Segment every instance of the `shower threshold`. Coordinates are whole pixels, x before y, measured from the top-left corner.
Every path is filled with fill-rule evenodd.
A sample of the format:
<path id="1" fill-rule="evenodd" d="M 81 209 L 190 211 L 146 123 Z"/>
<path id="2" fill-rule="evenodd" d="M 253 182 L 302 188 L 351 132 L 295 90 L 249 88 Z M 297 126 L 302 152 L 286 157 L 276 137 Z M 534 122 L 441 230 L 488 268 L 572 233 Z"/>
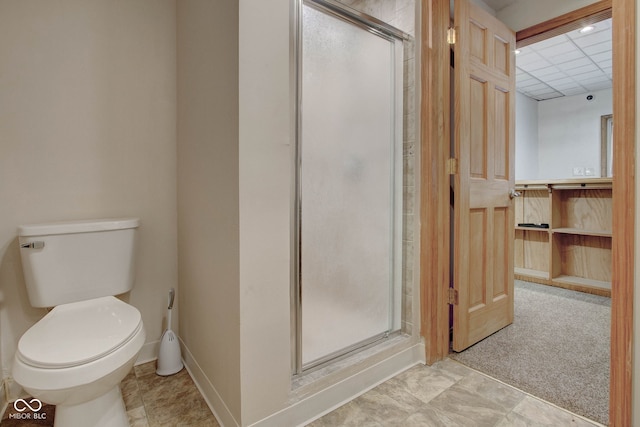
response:
<path id="1" fill-rule="evenodd" d="M 354 350 L 330 361 L 308 369 L 301 374 L 293 376 L 292 381 L 292 390 L 296 390 L 303 387 L 311 384 L 332 374 L 364 362 L 371 358 L 382 354 L 393 348 L 403 346 L 403 344 L 409 345 L 412 341 L 412 337 L 400 331 L 397 331 L 379 339 L 366 346 Z"/>

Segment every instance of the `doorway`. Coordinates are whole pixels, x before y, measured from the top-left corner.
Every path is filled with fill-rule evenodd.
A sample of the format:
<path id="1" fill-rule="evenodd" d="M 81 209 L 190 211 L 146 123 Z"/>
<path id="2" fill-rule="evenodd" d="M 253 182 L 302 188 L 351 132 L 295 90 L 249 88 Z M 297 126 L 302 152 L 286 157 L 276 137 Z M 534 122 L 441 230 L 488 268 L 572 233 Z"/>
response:
<path id="1" fill-rule="evenodd" d="M 613 2 L 615 59 L 614 66 L 614 114 L 617 118 L 614 138 L 617 144 L 614 161 L 613 241 L 611 367 L 610 420 L 612 425 L 631 425 L 631 419 L 631 341 L 633 321 L 634 240 L 624 236 L 635 236 L 634 219 L 635 184 L 633 175 L 635 152 L 635 2 L 628 0 L 617 0 Z M 429 364 L 446 357 L 448 349 L 448 311 L 445 304 L 448 292 L 449 238 L 440 231 L 448 230 L 449 184 L 448 170 L 449 108 L 446 95 L 449 91 L 448 46 L 444 35 L 449 24 L 449 2 L 437 1 L 430 4 L 423 3 L 423 32 L 431 37 L 423 49 L 423 62 L 427 79 L 423 86 L 422 96 L 423 113 L 422 134 L 427 140 L 446 141 L 447 144 L 424 144 L 423 163 L 432 168 L 430 176 L 423 177 L 422 246 L 426 252 L 421 263 L 423 316 L 421 325 L 427 348 L 426 359 Z M 546 25 L 545 31 L 560 25 L 556 19 L 553 25 Z M 529 33 L 543 32 L 539 26 Z M 432 99 L 445 100 L 441 103 L 432 103 Z"/>
<path id="2" fill-rule="evenodd" d="M 593 294 L 609 295 L 611 287 L 611 179 L 599 178 L 600 114 L 611 113 L 611 31 L 609 18 L 590 25 L 591 31 L 571 30 L 518 48 L 515 53 L 516 71 L 516 186 L 519 196 L 515 200 L 515 244 L 514 323 L 467 348 L 454 348 L 451 358 L 552 403 L 600 423 L 607 424 L 608 410 L 610 298 L 573 292 L 579 290 Z M 574 177 L 577 164 L 583 175 Z"/>

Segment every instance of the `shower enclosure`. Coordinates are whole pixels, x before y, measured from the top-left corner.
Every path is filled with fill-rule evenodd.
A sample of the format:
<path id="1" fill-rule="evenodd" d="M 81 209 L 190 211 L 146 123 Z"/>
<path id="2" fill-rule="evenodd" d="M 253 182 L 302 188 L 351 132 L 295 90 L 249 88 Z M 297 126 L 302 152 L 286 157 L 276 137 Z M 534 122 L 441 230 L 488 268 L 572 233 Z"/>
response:
<path id="1" fill-rule="evenodd" d="M 401 329 L 402 312 L 403 96 L 403 47 L 404 33 L 382 22 L 329 0 L 305 0 L 300 3 L 297 44 L 297 111 L 296 178 L 294 217 L 294 316 L 296 324 L 296 347 L 294 373 L 298 374 L 383 339 Z"/>

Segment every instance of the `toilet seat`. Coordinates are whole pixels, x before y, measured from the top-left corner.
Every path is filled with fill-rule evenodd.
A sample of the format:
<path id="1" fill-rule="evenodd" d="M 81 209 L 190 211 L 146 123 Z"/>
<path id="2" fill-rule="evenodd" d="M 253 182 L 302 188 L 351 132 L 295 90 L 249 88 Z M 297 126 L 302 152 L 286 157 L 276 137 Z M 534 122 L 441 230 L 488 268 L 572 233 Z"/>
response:
<path id="1" fill-rule="evenodd" d="M 16 357 L 26 364 L 38 368 L 58 369 L 84 365 L 102 358 L 127 344 L 143 327 L 140 313 L 136 308 L 112 296 L 108 296 L 89 300 L 65 304 L 57 306 L 25 333 L 19 341 Z"/>

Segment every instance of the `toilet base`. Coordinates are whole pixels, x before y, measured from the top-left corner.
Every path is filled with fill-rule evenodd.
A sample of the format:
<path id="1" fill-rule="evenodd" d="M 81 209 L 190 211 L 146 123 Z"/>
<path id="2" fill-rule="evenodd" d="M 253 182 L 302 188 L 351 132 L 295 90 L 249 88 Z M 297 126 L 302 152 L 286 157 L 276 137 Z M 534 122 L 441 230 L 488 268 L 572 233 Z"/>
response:
<path id="1" fill-rule="evenodd" d="M 95 399 L 76 405 L 69 406 L 63 405 L 57 405 L 55 414 L 54 427 L 129 427 L 129 422 L 121 392 L 119 386 L 117 385 L 111 390 Z"/>

